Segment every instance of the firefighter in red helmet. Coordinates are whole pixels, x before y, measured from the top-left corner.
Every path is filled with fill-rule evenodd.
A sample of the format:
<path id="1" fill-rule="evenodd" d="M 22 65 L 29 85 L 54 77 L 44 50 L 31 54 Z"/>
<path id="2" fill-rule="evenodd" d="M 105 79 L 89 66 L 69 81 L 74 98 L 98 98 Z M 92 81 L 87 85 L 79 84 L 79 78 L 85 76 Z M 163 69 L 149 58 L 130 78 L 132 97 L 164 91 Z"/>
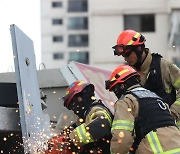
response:
<path id="1" fill-rule="evenodd" d="M 146 40 L 144 36 L 140 33 L 136 31 L 132 30 L 124 30 L 119 36 L 117 40 L 117 44 L 113 47 L 114 51 L 114 55 L 121 56 L 123 56 L 128 65 L 133 66 L 140 74 L 141 84 L 146 88 L 154 92 L 159 96 L 162 97 L 165 102 L 170 106 L 171 114 L 176 121 L 176 123 L 180 129 L 180 74 L 180 70 L 176 65 L 165 59 L 160 55 L 157 53 L 151 53 L 149 49 L 145 47 L 145 42 Z"/>
<path id="2" fill-rule="evenodd" d="M 160 153 L 180 153 L 180 132 L 176 126 L 174 121 L 169 111 L 167 104 L 163 102 L 162 98 L 150 91 L 142 87 L 140 83 L 140 76 L 138 72 L 129 65 L 119 65 L 112 73 L 109 79 L 105 82 L 107 91 L 114 92 L 118 99 L 115 103 L 115 110 L 114 117 L 111 130 L 112 135 L 111 144 L 111 149 L 112 153 L 119 154 L 131 153 L 147 154 Z"/>
<path id="3" fill-rule="evenodd" d="M 103 104 L 101 100 L 99 100 L 95 99 L 95 94 L 94 92 L 95 88 L 93 84 L 88 83 L 84 81 L 76 81 L 71 84 L 67 89 L 66 94 L 63 98 L 64 102 L 64 106 L 68 109 L 71 110 L 80 118 L 81 124 L 76 127 L 69 135 L 69 137 L 71 141 L 77 147 L 82 149 L 82 153 L 106 153 L 110 153 L 110 141 L 111 137 L 112 137 L 110 132 L 111 128 L 112 118 L 113 118 L 112 114 L 107 107 Z"/>

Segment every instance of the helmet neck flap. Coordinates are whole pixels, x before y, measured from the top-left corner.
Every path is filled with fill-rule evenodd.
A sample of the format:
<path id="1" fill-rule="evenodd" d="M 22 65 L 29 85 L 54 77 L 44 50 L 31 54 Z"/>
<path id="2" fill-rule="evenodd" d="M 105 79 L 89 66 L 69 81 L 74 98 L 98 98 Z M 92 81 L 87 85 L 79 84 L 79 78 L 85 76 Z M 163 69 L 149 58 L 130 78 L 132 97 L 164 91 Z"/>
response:
<path id="1" fill-rule="evenodd" d="M 112 89 L 112 90 L 115 94 L 118 99 L 120 99 L 123 94 L 125 94 L 128 88 L 132 87 L 132 86 L 140 83 L 140 79 L 139 76 L 134 76 L 130 78 L 123 83 L 119 83 L 115 85 Z"/>

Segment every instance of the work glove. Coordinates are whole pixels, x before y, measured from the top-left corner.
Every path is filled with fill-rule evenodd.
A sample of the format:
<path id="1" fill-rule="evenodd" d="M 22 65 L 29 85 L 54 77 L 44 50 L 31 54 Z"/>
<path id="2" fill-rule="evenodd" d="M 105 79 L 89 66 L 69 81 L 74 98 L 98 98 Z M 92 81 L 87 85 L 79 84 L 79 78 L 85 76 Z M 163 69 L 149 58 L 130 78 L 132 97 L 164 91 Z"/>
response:
<path id="1" fill-rule="evenodd" d="M 72 154 L 71 143 L 69 140 L 69 137 L 68 137 L 63 134 L 59 134 L 59 135 L 52 137 L 48 142 L 48 150 L 44 153 L 47 154 Z"/>

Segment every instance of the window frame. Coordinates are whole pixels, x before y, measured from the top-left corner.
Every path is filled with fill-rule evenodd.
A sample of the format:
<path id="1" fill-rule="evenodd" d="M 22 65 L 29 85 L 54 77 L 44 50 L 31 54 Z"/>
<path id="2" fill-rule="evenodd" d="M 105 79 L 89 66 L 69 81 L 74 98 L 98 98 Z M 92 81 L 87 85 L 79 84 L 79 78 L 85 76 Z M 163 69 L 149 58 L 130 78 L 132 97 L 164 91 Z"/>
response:
<path id="1" fill-rule="evenodd" d="M 64 52 L 53 52 L 53 60 L 63 60 L 64 58 Z"/>
<path id="2" fill-rule="evenodd" d="M 57 35 L 59 36 L 53 36 L 52 39 L 53 42 L 63 42 L 63 36 L 61 35 Z"/>
<path id="3" fill-rule="evenodd" d="M 63 5 L 62 1 L 54 1 L 51 3 L 51 7 L 54 8 L 62 8 L 63 6 Z M 59 6 L 59 4 L 60 4 L 60 5 Z"/>
<path id="4" fill-rule="evenodd" d="M 52 25 L 63 25 L 63 19 L 59 18 L 56 18 L 52 19 Z"/>
<path id="5" fill-rule="evenodd" d="M 89 41 L 89 35 L 87 34 L 77 34 L 79 35 L 75 34 L 70 34 L 68 37 L 68 47 L 88 47 Z"/>
<path id="6" fill-rule="evenodd" d="M 155 32 L 156 29 L 155 20 L 156 17 L 155 14 L 126 14 L 128 15 L 124 15 L 124 29 L 133 29 L 140 32 Z M 128 21 L 127 17 L 128 19 L 129 17 L 129 22 L 130 20 L 129 24 L 127 23 Z M 152 20 L 150 21 L 142 21 L 144 20 Z M 137 22 L 132 23 L 133 20 Z M 134 16 L 134 20 L 133 18 Z M 138 21 L 139 19 L 139 23 Z"/>
<path id="7" fill-rule="evenodd" d="M 71 51 L 70 53 L 69 51 L 68 58 L 68 62 L 72 61 L 81 62 L 79 63 L 89 64 L 89 52 L 87 51 L 78 51 L 80 52 L 76 51 Z M 75 59 L 69 57 L 71 57 L 71 54 L 76 54 L 73 56 L 76 56 Z M 79 59 L 77 58 L 78 56 L 79 54 Z M 85 55 L 80 55 L 83 54 Z M 85 57 L 84 59 L 82 58 Z"/>
<path id="8" fill-rule="evenodd" d="M 88 12 L 88 0 L 75 0 L 77 1 L 72 0 L 68 0 L 68 6 L 67 11 L 70 12 Z"/>

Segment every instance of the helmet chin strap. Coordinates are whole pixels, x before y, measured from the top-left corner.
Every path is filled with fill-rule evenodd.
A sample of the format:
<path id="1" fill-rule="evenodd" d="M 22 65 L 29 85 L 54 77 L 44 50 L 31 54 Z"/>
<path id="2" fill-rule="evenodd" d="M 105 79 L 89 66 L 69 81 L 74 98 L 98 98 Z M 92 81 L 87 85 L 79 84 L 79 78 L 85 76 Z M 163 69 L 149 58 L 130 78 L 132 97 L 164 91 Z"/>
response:
<path id="1" fill-rule="evenodd" d="M 143 62 L 142 59 L 142 55 L 145 48 L 145 46 L 143 45 L 139 46 L 141 47 L 141 50 L 138 50 L 138 46 L 135 50 L 135 52 L 137 56 L 138 60 L 137 61 L 134 65 L 134 66 L 138 71 L 140 69 Z"/>

